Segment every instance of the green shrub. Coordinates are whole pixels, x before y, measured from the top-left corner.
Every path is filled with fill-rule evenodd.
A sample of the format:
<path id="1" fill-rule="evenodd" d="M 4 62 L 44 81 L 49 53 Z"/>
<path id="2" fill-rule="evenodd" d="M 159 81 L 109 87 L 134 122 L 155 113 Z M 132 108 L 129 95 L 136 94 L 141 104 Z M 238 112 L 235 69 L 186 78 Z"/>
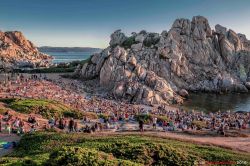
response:
<path id="1" fill-rule="evenodd" d="M 130 37 L 129 37 L 123 42 L 121 46 L 127 49 L 128 48 L 132 48 L 130 47 L 134 44 L 136 44 L 135 39 L 135 38 L 136 37 L 132 36 Z"/>
<path id="2" fill-rule="evenodd" d="M 107 121 L 109 117 L 107 114 L 100 114 L 99 113 L 98 118 L 101 118 Z"/>
<path id="3" fill-rule="evenodd" d="M 96 113 L 90 112 L 84 112 L 81 114 L 89 119 L 98 119 L 98 117 Z"/>
<path id="4" fill-rule="evenodd" d="M 157 122 L 161 122 L 165 121 L 168 122 L 169 120 L 169 118 L 165 116 L 157 115 L 151 114 L 150 117 L 151 115 L 151 120 L 154 120 L 152 119 L 156 117 L 157 118 Z"/>
<path id="5" fill-rule="evenodd" d="M 18 147 L 9 155 L 0 159 L 0 165 L 19 165 L 25 162 L 30 163 L 29 159 L 40 165 L 68 165 L 68 166 L 89 164 L 90 162 L 95 163 L 93 165 L 171 165 L 176 166 L 187 165 L 194 165 L 195 162 L 200 161 L 238 161 L 238 160 L 250 162 L 250 155 L 247 153 L 225 149 L 218 147 L 195 144 L 187 142 L 178 141 L 166 138 L 161 138 L 153 136 L 137 135 L 136 134 L 106 135 L 71 134 L 48 132 L 35 132 L 37 133 L 24 135 L 20 141 Z"/>
<path id="6" fill-rule="evenodd" d="M 135 115 L 135 120 L 138 121 L 143 121 L 145 123 L 150 123 L 152 120 L 152 118 L 150 114 L 138 114 L 140 115 Z"/>
<path id="7" fill-rule="evenodd" d="M 127 161 L 119 160 L 115 159 L 112 155 L 109 155 L 105 153 L 90 149 L 77 147 L 63 147 L 62 149 L 55 151 L 51 153 L 49 158 L 45 165 L 50 166 L 59 166 L 57 165 L 64 166 L 91 166 L 89 165 L 95 166 L 99 166 L 103 165 L 107 166 L 124 165 L 135 165 L 134 163 Z"/>
<path id="8" fill-rule="evenodd" d="M 158 36 L 156 33 L 149 33 L 143 42 L 144 46 L 148 47 L 152 47 L 150 46 L 157 44 L 160 40 L 159 34 Z"/>
<path id="9" fill-rule="evenodd" d="M 70 73 L 75 71 L 76 67 L 80 64 L 82 66 L 86 63 L 88 63 L 90 61 L 90 57 L 84 60 L 78 61 L 69 62 L 71 63 L 68 64 L 60 64 L 57 66 L 52 66 L 48 68 L 40 68 L 29 70 L 24 70 L 16 69 L 15 72 L 24 73 Z"/>
<path id="10" fill-rule="evenodd" d="M 1 100 L 0 98 L 0 102 L 2 102 L 8 104 L 12 103 L 13 102 L 17 100 L 13 98 L 2 98 Z"/>
<path id="11" fill-rule="evenodd" d="M 98 149 L 107 153 L 111 153 L 117 158 L 128 160 L 145 165 L 192 165 L 196 159 L 197 158 L 185 152 L 180 149 L 177 149 L 170 146 L 167 146 L 163 144 L 147 143 L 143 143 L 139 144 L 131 143 L 128 141 L 121 141 L 123 142 L 119 142 L 108 145 L 106 145 L 102 146 Z"/>
<path id="12" fill-rule="evenodd" d="M 199 130 L 203 128 L 206 128 L 207 126 L 206 122 L 205 121 L 201 121 L 196 120 L 192 121 L 192 125 L 195 125 L 197 128 Z"/>
<path id="13" fill-rule="evenodd" d="M 56 117 L 63 117 L 61 116 L 67 117 L 71 117 L 79 119 L 83 117 L 85 113 L 81 111 L 77 110 L 74 109 L 57 101 L 48 100 L 38 99 L 19 99 L 21 100 L 16 99 L 9 103 L 9 107 L 18 112 L 23 113 L 29 114 L 32 113 L 41 115 L 45 118 Z"/>

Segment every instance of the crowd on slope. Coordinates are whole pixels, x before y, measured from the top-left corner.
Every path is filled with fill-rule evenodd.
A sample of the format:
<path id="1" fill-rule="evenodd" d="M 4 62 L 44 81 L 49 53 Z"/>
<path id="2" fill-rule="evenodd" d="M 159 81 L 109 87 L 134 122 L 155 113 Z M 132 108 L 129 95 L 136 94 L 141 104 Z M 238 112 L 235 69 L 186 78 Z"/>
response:
<path id="1" fill-rule="evenodd" d="M 105 117 L 102 116 L 98 122 L 87 123 L 83 121 L 83 127 L 79 128 L 77 122 L 72 119 L 67 121 L 68 120 L 62 118 L 56 119 L 50 119 L 48 125 L 44 128 L 51 128 L 56 127 L 63 130 L 66 129 L 70 132 L 82 131 L 89 132 L 112 128 L 119 128 L 118 124 L 139 121 L 139 127 L 142 132 L 146 123 L 146 125 L 151 124 L 153 129 L 161 129 L 166 131 L 201 130 L 199 129 L 208 130 L 214 130 L 221 134 L 225 134 L 226 130 L 235 129 L 241 130 L 249 128 L 250 124 L 250 114 L 242 112 L 243 113 L 227 112 L 221 112 L 205 114 L 205 113 L 196 111 L 188 112 L 181 109 L 176 109 L 162 106 L 152 107 L 147 107 L 139 105 L 134 105 L 121 102 L 119 103 L 115 101 L 96 97 L 86 98 L 81 93 L 77 93 L 81 88 L 78 82 L 73 81 L 66 83 L 60 79 L 56 80 L 51 80 L 47 78 L 47 76 L 42 74 L 25 76 L 21 74 L 16 74 L 7 77 L 5 81 L 1 81 L 0 88 L 0 98 L 24 98 L 47 99 L 60 101 L 82 111 L 86 111 L 93 112 L 99 115 L 105 115 Z M 145 120 L 138 119 L 138 115 L 151 116 L 147 122 Z M 32 123 L 30 118 L 31 130 L 35 130 L 37 123 Z M 15 124 L 19 124 L 22 128 L 22 123 L 18 119 L 10 123 Z"/>

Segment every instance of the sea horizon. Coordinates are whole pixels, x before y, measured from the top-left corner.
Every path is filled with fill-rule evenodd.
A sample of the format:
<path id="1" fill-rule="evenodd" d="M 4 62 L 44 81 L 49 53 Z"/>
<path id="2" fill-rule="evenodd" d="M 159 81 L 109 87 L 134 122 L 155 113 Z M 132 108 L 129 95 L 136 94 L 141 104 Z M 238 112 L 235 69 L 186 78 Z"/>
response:
<path id="1" fill-rule="evenodd" d="M 87 59 L 92 55 L 98 52 L 42 52 L 53 57 L 54 58 L 53 60 L 53 64 L 63 63 L 67 63 L 75 61 L 81 61 Z"/>

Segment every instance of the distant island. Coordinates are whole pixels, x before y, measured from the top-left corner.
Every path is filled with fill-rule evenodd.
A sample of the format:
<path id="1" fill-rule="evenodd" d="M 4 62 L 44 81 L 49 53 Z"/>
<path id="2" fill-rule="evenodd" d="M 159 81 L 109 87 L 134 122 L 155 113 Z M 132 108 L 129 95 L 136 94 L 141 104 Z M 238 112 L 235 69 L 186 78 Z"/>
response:
<path id="1" fill-rule="evenodd" d="M 38 50 L 42 52 L 100 52 L 103 50 L 99 48 L 85 47 L 55 47 L 45 46 L 41 46 L 43 47 L 38 47 Z"/>

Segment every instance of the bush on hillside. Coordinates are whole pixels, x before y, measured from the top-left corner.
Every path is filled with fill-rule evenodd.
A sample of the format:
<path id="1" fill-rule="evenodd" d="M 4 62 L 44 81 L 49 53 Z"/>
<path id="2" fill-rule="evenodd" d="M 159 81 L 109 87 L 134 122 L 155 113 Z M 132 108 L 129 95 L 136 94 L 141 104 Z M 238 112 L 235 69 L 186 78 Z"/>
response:
<path id="1" fill-rule="evenodd" d="M 141 135 L 111 135 L 113 136 L 105 135 L 73 134 L 46 132 L 35 132 L 37 133 L 24 135 L 20 141 L 18 147 L 9 155 L 0 159 L 0 165 L 20 165 L 25 162 L 29 164 L 31 159 L 36 163 L 42 165 L 49 163 L 56 165 L 60 163 L 64 163 L 69 166 L 74 165 L 78 163 L 83 165 L 89 162 L 97 163 L 95 165 L 171 165 L 175 166 L 186 165 L 193 165 L 198 161 L 235 161 L 240 160 L 250 162 L 249 154 L 218 147 L 202 145 L 174 140 L 166 138 L 163 139 L 158 137 Z"/>
<path id="2" fill-rule="evenodd" d="M 109 166 L 128 165 L 135 165 L 135 164 L 129 161 L 118 160 L 111 155 L 101 152 L 91 149 L 84 148 L 78 147 L 63 147 L 62 149 L 58 150 L 55 151 L 51 153 L 48 160 L 45 164 L 45 165 L 50 166 L 59 166 L 57 165 L 64 166 L 70 166 L 68 165 L 77 166 L 88 166 L 92 165 L 96 166 L 103 165 Z"/>
<path id="3" fill-rule="evenodd" d="M 135 38 L 136 37 L 132 36 L 130 37 L 129 37 L 123 42 L 121 46 L 127 49 L 127 48 L 131 48 L 132 45 L 137 43 L 136 41 L 135 43 Z"/>
<path id="4" fill-rule="evenodd" d="M 188 154 L 188 153 L 183 151 L 179 149 L 173 148 L 174 147 L 163 145 L 165 144 L 147 143 L 135 144 L 128 141 L 124 141 L 122 142 L 118 142 L 104 146 L 101 146 L 99 149 L 104 152 L 109 153 L 111 153 L 117 158 L 128 160 L 145 165 L 174 165 L 172 166 L 179 165 L 192 165 L 196 159 L 196 157 Z"/>
<path id="5" fill-rule="evenodd" d="M 205 121 L 201 121 L 195 120 L 193 122 L 192 120 L 192 125 L 195 125 L 196 126 L 198 130 L 200 130 L 207 127 L 207 125 Z"/>
<path id="6" fill-rule="evenodd" d="M 137 114 L 139 115 L 135 115 L 135 120 L 139 122 L 139 121 L 143 121 L 145 123 L 150 123 L 152 120 L 152 118 L 150 114 Z"/>
<path id="7" fill-rule="evenodd" d="M 80 119 L 84 116 L 86 116 L 89 118 L 97 118 L 97 116 L 93 115 L 93 114 L 77 110 L 74 109 L 57 101 L 48 100 L 38 99 L 22 99 L 18 100 L 18 99 L 13 100 L 9 99 L 6 103 L 8 103 L 10 108 L 18 112 L 23 113 L 29 114 L 32 113 L 41 115 L 45 118 L 56 117 L 63 117 L 61 116 L 67 117 L 71 117 L 75 118 Z"/>

